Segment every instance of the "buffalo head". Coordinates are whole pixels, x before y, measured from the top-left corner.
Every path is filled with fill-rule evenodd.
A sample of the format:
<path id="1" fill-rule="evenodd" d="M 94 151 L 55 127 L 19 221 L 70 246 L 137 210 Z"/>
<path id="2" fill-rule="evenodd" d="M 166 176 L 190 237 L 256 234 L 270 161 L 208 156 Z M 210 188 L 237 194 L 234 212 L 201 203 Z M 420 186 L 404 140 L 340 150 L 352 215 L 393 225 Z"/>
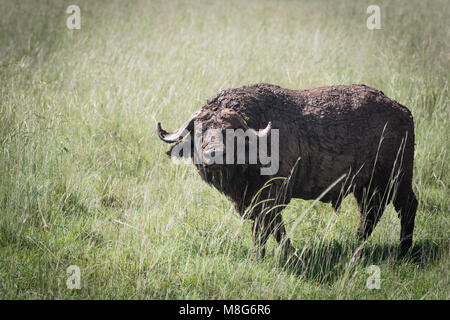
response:
<path id="1" fill-rule="evenodd" d="M 164 130 L 159 122 L 157 126 L 157 132 L 160 139 L 167 143 L 174 143 L 167 153 L 170 157 L 178 158 L 182 157 L 186 158 L 190 157 L 199 170 L 200 174 L 204 180 L 214 185 L 217 189 L 222 190 L 228 186 L 232 179 L 246 171 L 248 166 L 258 164 L 257 147 L 258 141 L 264 141 L 270 134 L 273 125 L 269 122 L 264 130 L 255 130 L 249 127 L 244 119 L 235 111 L 231 109 L 223 109 L 219 111 L 201 109 L 193 114 L 179 129 L 171 133 Z"/>

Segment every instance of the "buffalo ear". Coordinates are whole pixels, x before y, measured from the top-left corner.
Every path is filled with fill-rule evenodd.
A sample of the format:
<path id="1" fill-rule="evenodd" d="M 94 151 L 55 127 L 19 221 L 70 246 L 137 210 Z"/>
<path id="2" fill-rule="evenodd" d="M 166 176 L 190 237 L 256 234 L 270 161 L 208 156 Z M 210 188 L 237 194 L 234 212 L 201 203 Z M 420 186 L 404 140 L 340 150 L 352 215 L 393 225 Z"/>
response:
<path id="1" fill-rule="evenodd" d="M 189 138 L 178 142 L 172 145 L 168 151 L 165 153 L 171 158 L 176 158 L 178 159 L 189 158 L 193 156 L 193 147 L 191 143 L 191 139 Z"/>

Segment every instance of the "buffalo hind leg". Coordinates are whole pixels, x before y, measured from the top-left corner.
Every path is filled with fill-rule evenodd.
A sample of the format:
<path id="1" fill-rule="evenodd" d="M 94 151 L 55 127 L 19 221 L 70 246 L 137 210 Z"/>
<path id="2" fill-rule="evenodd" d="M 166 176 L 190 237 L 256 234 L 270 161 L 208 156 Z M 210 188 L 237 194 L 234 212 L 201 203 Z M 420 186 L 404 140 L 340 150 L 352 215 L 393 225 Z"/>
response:
<path id="1" fill-rule="evenodd" d="M 412 245 L 414 226 L 415 222 L 415 217 L 418 205 L 418 202 L 414 193 L 412 190 L 411 183 L 405 179 L 400 186 L 399 191 L 397 196 L 393 202 L 396 210 L 400 219 L 401 226 L 400 241 L 400 255 L 405 255 Z"/>
<path id="2" fill-rule="evenodd" d="M 379 191 L 372 194 L 368 194 L 362 190 L 355 191 L 354 195 L 357 201 L 361 216 L 360 223 L 358 227 L 357 234 L 360 239 L 365 241 L 371 234 L 382 215 L 384 211 L 385 207 L 385 202 Z"/>

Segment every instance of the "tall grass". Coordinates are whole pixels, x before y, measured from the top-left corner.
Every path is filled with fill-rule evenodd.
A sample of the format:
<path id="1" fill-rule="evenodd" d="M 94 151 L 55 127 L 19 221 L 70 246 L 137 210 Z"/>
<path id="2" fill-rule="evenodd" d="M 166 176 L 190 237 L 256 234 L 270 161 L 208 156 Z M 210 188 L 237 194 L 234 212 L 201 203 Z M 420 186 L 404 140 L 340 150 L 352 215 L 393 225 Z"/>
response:
<path id="1" fill-rule="evenodd" d="M 448 26 L 450 7 L 446 1 L 380 1 L 382 30 L 366 29 L 366 9 L 371 1 L 169 1 L 0 1 L 0 298 L 75 298 L 163 298 L 265 298 L 420 299 L 449 298 L 449 138 L 448 83 L 450 30 Z M 312 202 L 295 200 L 282 212 L 287 221 L 298 221 L 291 236 L 303 259 L 300 268 L 283 268 L 275 258 L 275 241 L 270 240 L 266 260 L 253 260 L 250 222 L 241 219 L 224 196 L 201 181 L 192 166 L 174 164 L 164 155 L 167 148 L 154 134 L 157 120 L 174 129 L 218 90 L 263 81 L 291 88 L 308 88 L 336 84 L 363 83 L 377 88 L 409 108 L 415 117 L 416 141 L 414 188 L 419 200 L 413 257 L 407 261 L 394 259 L 401 227 L 394 208 L 389 206 L 368 242 L 361 247 L 355 236 L 359 215 L 354 199 L 348 196 L 337 215 L 329 205 L 317 203 L 307 211 Z M 67 30 L 65 9 L 72 3 L 81 6 L 81 30 Z M 366 267 L 374 263 L 381 268 L 381 289 L 366 289 Z M 66 285 L 68 266 L 77 265 L 81 270 L 81 290 L 69 290 Z"/>

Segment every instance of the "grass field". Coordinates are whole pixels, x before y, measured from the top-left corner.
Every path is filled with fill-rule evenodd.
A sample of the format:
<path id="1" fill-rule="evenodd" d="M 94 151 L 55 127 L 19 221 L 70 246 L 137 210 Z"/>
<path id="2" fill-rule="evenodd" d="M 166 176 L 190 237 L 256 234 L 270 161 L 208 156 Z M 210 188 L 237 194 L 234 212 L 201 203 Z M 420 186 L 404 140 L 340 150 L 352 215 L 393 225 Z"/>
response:
<path id="1" fill-rule="evenodd" d="M 450 263 L 449 138 L 450 4 L 446 1 L 190 1 L 22 1 L 0 0 L 0 298 L 5 299 L 390 299 L 450 299 L 449 267 Z M 224 195 L 202 182 L 192 165 L 173 164 L 164 153 L 169 148 L 156 137 L 156 122 L 160 120 L 167 129 L 174 129 L 219 90 L 259 82 L 268 82 L 295 89 L 341 84 L 363 83 L 378 89 L 409 108 L 415 117 L 416 141 L 414 188 L 419 200 L 413 255 L 403 260 L 396 259 L 400 228 L 395 210 L 390 204 L 371 238 L 359 253 L 356 235 L 359 213 L 352 195 L 346 199 L 337 215 L 329 205 L 317 203 L 308 211 L 311 201 L 295 200 L 282 212 L 289 228 L 298 220 L 293 236 L 294 245 L 302 252 L 303 263 L 291 269 L 278 264 L 275 241 L 270 239 L 265 261 L 252 258 L 251 223 L 240 218 Z M 366 9 L 371 3 L 381 6 L 381 30 L 368 30 Z M 66 8 L 73 3 L 81 8 L 81 30 L 68 30 Z M 68 266 L 77 264 L 81 272 L 81 289 L 69 290 L 66 285 Z M 380 266 L 381 289 L 369 290 L 366 286 L 369 265 Z"/>

